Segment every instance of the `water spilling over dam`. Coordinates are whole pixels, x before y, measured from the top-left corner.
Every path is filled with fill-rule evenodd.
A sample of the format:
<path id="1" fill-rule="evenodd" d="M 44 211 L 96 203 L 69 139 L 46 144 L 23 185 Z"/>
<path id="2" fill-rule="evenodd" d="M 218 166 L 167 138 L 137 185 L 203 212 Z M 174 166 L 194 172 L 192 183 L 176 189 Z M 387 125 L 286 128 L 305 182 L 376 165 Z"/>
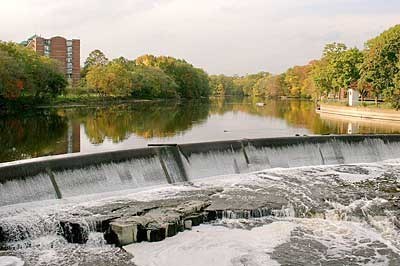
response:
<path id="1" fill-rule="evenodd" d="M 147 148 L 103 153 L 53 156 L 0 164 L 0 206 L 18 203 L 75 196 L 168 184 L 193 180 L 206 177 L 236 173 L 246 173 L 264 169 L 281 167 L 285 168 L 303 166 L 373 162 L 400 157 L 400 136 L 394 135 L 372 135 L 370 136 L 327 136 L 245 140 L 237 141 L 228 141 L 192 144 L 155 146 Z"/>
<path id="2" fill-rule="evenodd" d="M 194 144 L 154 146 L 148 148 L 98 154 L 64 155 L 5 164 L 1 165 L 0 206 L 0 263 L 3 249 L 5 255 L 21 258 L 29 265 L 70 265 L 83 260 L 96 265 L 131 265 L 132 256 L 111 245 L 122 246 L 135 243 L 125 248 L 134 256 L 134 263 L 138 265 L 183 265 L 194 257 L 199 265 L 209 265 L 214 253 L 224 252 L 226 260 L 233 265 L 269 265 L 273 262 L 288 263 L 294 258 L 305 264 L 312 262 L 334 265 L 398 265 L 400 258 L 399 230 L 400 226 L 400 210 L 398 201 L 400 194 L 400 135 L 372 135 L 368 136 L 329 136 L 244 140 Z M 203 252 L 217 246 L 217 250 L 207 255 Z M 181 232 L 200 225 L 197 230 Z"/>

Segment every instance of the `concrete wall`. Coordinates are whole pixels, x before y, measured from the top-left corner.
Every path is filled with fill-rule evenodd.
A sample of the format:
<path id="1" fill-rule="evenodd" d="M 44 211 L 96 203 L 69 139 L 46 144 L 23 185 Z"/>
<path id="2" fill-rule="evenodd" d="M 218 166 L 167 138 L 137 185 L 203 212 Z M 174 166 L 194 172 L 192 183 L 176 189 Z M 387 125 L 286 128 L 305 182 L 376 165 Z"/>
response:
<path id="1" fill-rule="evenodd" d="M 337 106 L 333 105 L 321 104 L 320 108 L 317 112 L 324 113 L 333 114 L 347 116 L 363 118 L 370 119 L 383 120 L 400 121 L 400 111 L 390 110 L 385 109 L 379 110 L 363 107 L 355 107 Z"/>
<path id="2" fill-rule="evenodd" d="M 0 184 L 9 180 L 31 176 L 51 170 L 56 171 L 81 168 L 89 166 L 113 162 L 119 162 L 137 158 L 148 158 L 158 156 L 162 147 L 154 147 L 106 152 L 90 154 L 69 154 L 50 156 L 0 164 Z M 211 142 L 187 144 L 178 145 L 172 144 L 169 146 L 177 147 L 186 158 L 195 153 L 201 153 L 215 151 L 239 150 L 246 146 L 277 148 L 275 147 L 285 147 L 302 144 L 320 144 L 335 140 L 348 143 L 352 143 L 361 142 L 367 139 L 378 139 L 382 140 L 386 143 L 391 142 L 400 142 L 400 135 L 327 135 L 325 136 L 305 136 L 277 138 L 251 139 Z"/>

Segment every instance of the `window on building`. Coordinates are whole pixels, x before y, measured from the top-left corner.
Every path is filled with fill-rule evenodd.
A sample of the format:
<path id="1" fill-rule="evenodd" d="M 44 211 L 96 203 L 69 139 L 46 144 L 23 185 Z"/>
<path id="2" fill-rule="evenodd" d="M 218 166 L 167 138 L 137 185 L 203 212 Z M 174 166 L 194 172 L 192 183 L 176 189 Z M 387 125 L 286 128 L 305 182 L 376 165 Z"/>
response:
<path id="1" fill-rule="evenodd" d="M 67 52 L 71 52 L 72 54 L 72 47 L 67 47 Z"/>
<path id="2" fill-rule="evenodd" d="M 72 63 L 72 58 L 71 57 L 67 57 L 67 63 Z"/>
<path id="3" fill-rule="evenodd" d="M 67 40 L 67 46 L 72 46 L 72 40 Z"/>

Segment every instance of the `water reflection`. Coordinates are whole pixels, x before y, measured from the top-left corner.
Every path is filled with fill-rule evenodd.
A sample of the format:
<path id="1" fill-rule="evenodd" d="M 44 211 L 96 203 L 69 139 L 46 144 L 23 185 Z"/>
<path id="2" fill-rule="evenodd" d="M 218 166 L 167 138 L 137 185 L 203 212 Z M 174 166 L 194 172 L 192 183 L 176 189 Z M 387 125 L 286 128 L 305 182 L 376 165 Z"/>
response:
<path id="1" fill-rule="evenodd" d="M 228 139 L 282 136 L 292 136 L 296 134 L 311 134 L 384 133 L 400 133 L 400 125 L 396 123 L 361 120 L 339 116 L 332 116 L 316 113 L 314 103 L 305 101 L 266 101 L 262 99 L 250 98 L 218 98 L 218 99 L 180 103 L 174 102 L 150 102 L 81 108 L 49 110 L 0 117 L 0 162 L 54 154 L 58 154 L 74 152 L 89 152 L 145 146 L 149 143 L 160 142 L 172 142 L 179 143 Z M 266 106 L 260 107 L 255 104 L 263 100 Z"/>
<path id="2" fill-rule="evenodd" d="M 400 123 L 397 121 L 388 121 L 360 118 L 343 116 L 332 114 L 321 113 L 320 115 L 321 121 L 333 128 L 337 129 L 339 133 L 346 134 L 376 134 L 380 133 L 395 134 L 400 134 Z"/>
<path id="3" fill-rule="evenodd" d="M 25 113 L 23 112 L 17 115 L 0 116 L 0 162 L 9 161 L 51 154 L 66 153 L 68 152 L 68 148 L 65 144 L 68 137 L 68 118 L 60 116 L 54 112 L 43 112 Z"/>

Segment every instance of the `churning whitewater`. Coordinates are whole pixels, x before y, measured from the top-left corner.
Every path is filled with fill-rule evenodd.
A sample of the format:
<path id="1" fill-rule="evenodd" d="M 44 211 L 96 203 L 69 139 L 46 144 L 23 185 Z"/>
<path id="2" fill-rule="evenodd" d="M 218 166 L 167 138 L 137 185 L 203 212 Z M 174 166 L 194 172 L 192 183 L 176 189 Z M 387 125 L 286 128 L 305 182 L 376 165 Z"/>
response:
<path id="1" fill-rule="evenodd" d="M 371 163 L 269 169 L 251 173 L 210 177 L 172 185 L 153 186 L 140 190 L 129 190 L 63 199 L 26 203 L 0 207 L 0 243 L 4 251 L 0 251 L 0 265 L 9 265 L 10 258 L 20 258 L 27 265 L 135 265 L 139 266 L 160 265 L 196 265 L 400 265 L 400 200 L 400 159 Z M 197 225 L 193 219 L 184 231 L 165 239 L 153 238 L 159 242 L 121 243 L 123 250 L 111 244 L 105 233 L 101 233 L 92 219 L 107 216 L 124 223 L 135 217 L 149 221 L 147 225 L 183 209 L 188 206 L 202 206 L 204 212 L 215 215 L 214 219 L 203 220 Z M 73 220 L 82 227 L 88 238 L 80 244 L 68 242 L 63 234 L 61 222 Z M 148 238 L 154 232 L 148 230 Z"/>

